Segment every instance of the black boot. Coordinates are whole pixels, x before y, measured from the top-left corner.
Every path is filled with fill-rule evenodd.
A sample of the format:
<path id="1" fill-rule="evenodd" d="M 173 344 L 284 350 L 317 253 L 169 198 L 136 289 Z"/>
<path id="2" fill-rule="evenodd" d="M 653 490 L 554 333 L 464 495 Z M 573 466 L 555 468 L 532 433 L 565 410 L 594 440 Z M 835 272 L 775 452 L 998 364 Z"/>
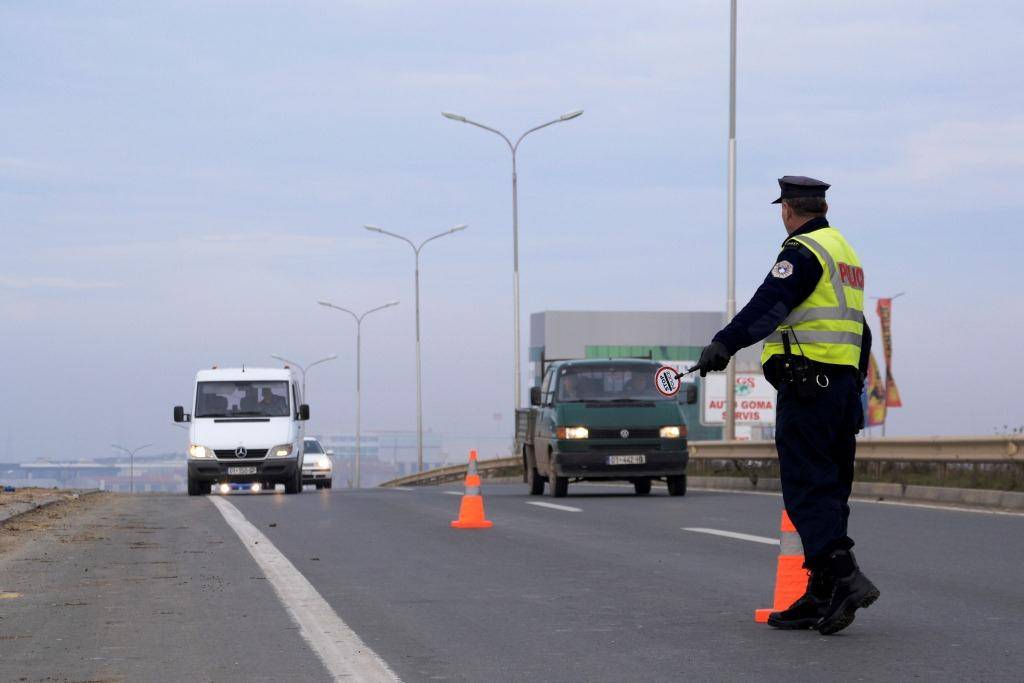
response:
<path id="1" fill-rule="evenodd" d="M 769 615 L 767 623 L 773 627 L 781 629 L 807 629 L 814 628 L 825 614 L 833 589 L 833 582 L 828 572 L 822 568 L 811 571 L 805 593 L 786 609 L 779 612 L 773 612 Z"/>
<path id="2" fill-rule="evenodd" d="M 838 550 L 831 553 L 828 558 L 828 572 L 834 577 L 835 587 L 825 612 L 817 626 L 820 633 L 824 635 L 834 634 L 850 625 L 854 621 L 856 609 L 870 606 L 879 598 L 880 592 L 874 585 L 860 570 L 852 553 L 847 550 Z"/>

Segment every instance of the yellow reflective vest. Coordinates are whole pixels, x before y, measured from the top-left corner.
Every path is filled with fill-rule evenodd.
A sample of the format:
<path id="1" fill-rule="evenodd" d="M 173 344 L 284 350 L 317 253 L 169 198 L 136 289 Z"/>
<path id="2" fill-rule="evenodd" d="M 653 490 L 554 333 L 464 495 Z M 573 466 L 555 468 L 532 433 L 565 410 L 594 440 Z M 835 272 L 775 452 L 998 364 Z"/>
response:
<path id="1" fill-rule="evenodd" d="M 803 355 L 817 362 L 859 367 L 864 320 L 863 309 L 864 274 L 855 251 L 839 231 L 832 227 L 825 227 L 808 233 L 791 237 L 786 243 L 796 242 L 804 246 L 816 256 L 822 268 L 822 275 L 811 295 L 793 309 L 787 317 L 765 341 L 761 360 L 762 364 L 775 355 L 783 355 L 782 331 L 788 331 L 791 351 L 795 355 Z"/>

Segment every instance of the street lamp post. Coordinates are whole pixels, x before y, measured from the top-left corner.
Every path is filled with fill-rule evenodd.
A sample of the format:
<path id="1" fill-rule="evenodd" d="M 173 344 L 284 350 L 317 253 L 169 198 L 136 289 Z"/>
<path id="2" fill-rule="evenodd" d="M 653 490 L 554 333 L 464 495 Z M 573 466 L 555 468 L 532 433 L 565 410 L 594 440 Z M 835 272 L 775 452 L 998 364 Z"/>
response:
<path id="1" fill-rule="evenodd" d="M 133 495 L 134 491 L 134 457 L 135 453 L 152 445 L 153 444 L 146 444 L 138 446 L 133 449 L 128 448 L 124 446 L 116 444 L 111 444 L 112 448 L 125 452 L 129 455 L 130 465 L 130 495 Z"/>
<path id="2" fill-rule="evenodd" d="M 736 237 L 735 217 L 736 209 L 736 64 L 737 30 L 737 0 L 731 0 L 730 31 L 730 78 L 729 111 L 728 168 L 727 213 L 727 284 L 726 325 L 734 318 L 736 313 L 735 272 Z M 726 405 L 724 437 L 727 441 L 735 439 L 735 400 L 736 360 L 734 359 L 727 365 L 726 384 Z"/>
<path id="3" fill-rule="evenodd" d="M 349 314 L 355 320 L 357 327 L 357 344 L 356 363 L 357 367 L 356 384 L 356 452 L 354 470 L 354 488 L 360 488 L 361 444 L 361 325 L 364 318 L 372 313 L 397 305 L 399 301 L 393 301 L 358 314 L 348 309 L 321 300 L 317 302 L 322 306 Z"/>
<path id="4" fill-rule="evenodd" d="M 519 145 L 526 136 L 541 129 L 558 123 L 575 119 L 583 114 L 583 110 L 576 110 L 562 115 L 556 119 L 534 127 L 526 131 L 513 143 L 508 136 L 496 129 L 471 120 L 461 115 L 449 112 L 442 112 L 442 116 L 455 121 L 469 124 L 496 134 L 506 142 L 512 154 L 512 192 L 513 226 L 513 267 L 514 301 L 514 348 L 515 360 L 514 365 L 515 379 L 514 383 L 515 399 L 514 404 L 517 409 L 521 407 L 520 330 L 518 222 L 517 177 L 517 153 Z"/>
<path id="5" fill-rule="evenodd" d="M 308 403 L 308 398 L 306 394 L 306 373 L 315 366 L 338 358 L 336 354 L 317 360 L 305 367 L 294 361 L 292 361 L 281 356 L 272 354 L 271 357 L 292 366 L 296 367 L 300 372 L 302 376 L 302 398 L 303 402 Z"/>
<path id="6" fill-rule="evenodd" d="M 415 258 L 415 333 L 416 355 L 416 390 L 417 412 L 417 454 L 418 472 L 422 472 L 424 467 L 423 456 L 423 432 L 422 409 L 421 374 L 421 344 L 420 321 L 420 302 L 419 267 L 420 251 L 429 242 L 465 229 L 467 226 L 463 224 L 423 240 L 418 246 L 407 238 L 372 225 L 363 225 L 367 230 L 390 236 L 406 242 L 413 250 Z"/>

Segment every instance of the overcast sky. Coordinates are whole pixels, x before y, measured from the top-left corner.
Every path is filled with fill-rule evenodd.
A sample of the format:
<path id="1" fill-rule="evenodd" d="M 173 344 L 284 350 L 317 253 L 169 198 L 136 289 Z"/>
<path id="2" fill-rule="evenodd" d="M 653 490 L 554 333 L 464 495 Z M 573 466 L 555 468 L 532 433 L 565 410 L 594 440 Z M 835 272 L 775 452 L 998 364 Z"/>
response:
<path id="1" fill-rule="evenodd" d="M 109 455 L 113 440 L 183 450 L 186 434 L 170 422 L 171 406 L 188 401 L 195 370 L 209 365 L 266 364 L 273 352 L 305 361 L 337 352 L 343 358 L 309 373 L 313 432 L 353 428 L 354 328 L 350 320 L 315 305 L 318 297 L 361 310 L 397 298 L 401 305 L 370 317 L 364 326 L 364 427 L 370 429 L 415 428 L 412 257 L 407 246 L 361 230 L 369 222 L 419 239 L 464 222 L 470 230 L 428 245 L 423 254 L 424 391 L 427 428 L 497 453 L 511 432 L 511 255 L 509 154 L 498 137 L 439 116 L 449 109 L 514 133 L 579 107 L 586 115 L 529 137 L 519 152 L 524 343 L 529 312 L 550 309 L 720 310 L 724 307 L 726 149 L 728 96 L 728 1 L 709 2 L 271 2 L 203 0 L 199 2 L 0 2 L 0 350 L 7 387 L 0 397 L 0 460 Z M 1021 318 L 1019 296 L 1024 169 L 1024 7 L 1018 2 L 741 2 L 739 38 L 738 293 L 744 302 L 769 269 L 784 232 L 772 201 L 782 174 L 806 174 L 832 182 L 830 219 L 852 240 L 866 268 L 868 296 L 907 291 L 894 310 L 895 371 L 906 407 L 892 413 L 889 434 L 991 434 L 996 426 L 1024 424 L 1019 398 Z"/>

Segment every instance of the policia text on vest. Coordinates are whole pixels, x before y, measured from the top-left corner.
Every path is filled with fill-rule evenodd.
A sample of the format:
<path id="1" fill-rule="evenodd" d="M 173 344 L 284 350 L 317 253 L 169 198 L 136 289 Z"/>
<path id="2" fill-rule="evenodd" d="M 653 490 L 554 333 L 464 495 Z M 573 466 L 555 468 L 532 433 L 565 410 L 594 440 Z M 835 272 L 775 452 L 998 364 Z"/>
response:
<path id="1" fill-rule="evenodd" d="M 852 553 L 853 541 L 847 534 L 857 432 L 864 426 L 861 396 L 872 335 L 863 318 L 865 275 L 857 254 L 841 232 L 828 224 L 825 194 L 829 184 L 802 175 L 779 178 L 781 213 L 788 235 L 768 276 L 745 307 L 704 348 L 699 363 L 702 372 L 724 370 L 735 351 L 763 340 L 762 362 L 766 377 L 778 390 L 776 438 L 784 505 L 800 536 L 809 572 L 807 591 L 788 609 L 770 614 L 768 624 L 783 629 L 817 628 L 822 634 L 832 634 L 852 624 L 857 609 L 871 605 L 880 592 L 860 570 Z"/>

